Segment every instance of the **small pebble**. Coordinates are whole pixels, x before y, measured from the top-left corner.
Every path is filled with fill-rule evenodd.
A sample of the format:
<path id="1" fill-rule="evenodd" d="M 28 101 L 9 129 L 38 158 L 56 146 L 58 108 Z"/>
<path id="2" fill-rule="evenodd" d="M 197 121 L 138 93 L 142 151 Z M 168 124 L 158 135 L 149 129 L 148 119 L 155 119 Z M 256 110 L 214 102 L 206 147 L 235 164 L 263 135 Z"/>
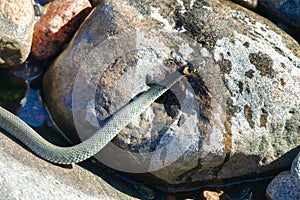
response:
<path id="1" fill-rule="evenodd" d="M 0 3 L 0 64 L 0 68 L 9 68 L 12 66 L 18 66 L 25 62 L 30 52 L 32 37 L 33 33 L 34 19 L 34 11 L 31 0 L 24 0 L 20 1 L 10 0 L 1 0 Z"/>
<path id="2" fill-rule="evenodd" d="M 271 200 L 295 200 L 300 199 L 300 191 L 296 184 L 292 175 L 290 172 L 291 171 L 284 171 L 275 177 L 268 186 L 266 190 L 266 197 Z"/>
<path id="3" fill-rule="evenodd" d="M 205 190 L 203 191 L 203 195 L 205 199 L 206 200 L 219 200 L 221 195 L 223 194 L 223 191 L 218 192 L 214 191 Z"/>

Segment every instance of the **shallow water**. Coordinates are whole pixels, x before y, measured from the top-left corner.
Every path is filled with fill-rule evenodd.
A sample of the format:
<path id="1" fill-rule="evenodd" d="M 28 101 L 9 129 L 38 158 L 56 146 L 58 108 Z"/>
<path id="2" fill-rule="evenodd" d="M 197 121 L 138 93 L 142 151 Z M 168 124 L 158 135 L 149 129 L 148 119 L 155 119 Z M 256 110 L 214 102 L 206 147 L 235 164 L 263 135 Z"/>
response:
<path id="1" fill-rule="evenodd" d="M 37 62 L 32 60 L 30 60 L 18 67 L 7 69 L 0 69 L 0 106 L 5 108 L 12 112 L 19 117 L 24 121 L 31 126 L 49 141 L 59 145 L 66 145 L 66 141 L 55 127 L 51 119 L 50 118 L 41 98 L 42 86 L 41 79 L 42 81 L 42 76 L 47 66 L 41 62 Z"/>

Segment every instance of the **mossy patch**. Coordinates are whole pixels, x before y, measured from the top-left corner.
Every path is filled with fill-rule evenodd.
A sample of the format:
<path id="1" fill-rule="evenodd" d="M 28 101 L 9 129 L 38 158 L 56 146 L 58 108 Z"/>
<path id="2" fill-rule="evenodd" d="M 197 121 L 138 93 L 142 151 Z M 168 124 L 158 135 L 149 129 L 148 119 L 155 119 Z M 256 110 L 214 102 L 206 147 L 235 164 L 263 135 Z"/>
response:
<path id="1" fill-rule="evenodd" d="M 273 78 L 275 75 L 275 73 L 272 67 L 273 67 L 273 61 L 270 57 L 270 56 L 261 52 L 257 52 L 259 53 L 253 53 L 249 54 L 249 59 L 251 63 L 255 66 L 258 71 L 260 71 L 262 76 L 266 76 L 270 78 Z"/>
<path id="2" fill-rule="evenodd" d="M 268 115 L 268 113 L 263 107 L 261 110 L 260 122 L 260 126 L 262 127 L 266 127 Z"/>
<path id="3" fill-rule="evenodd" d="M 254 75 L 254 71 L 252 70 L 247 70 L 249 71 L 245 72 L 245 76 L 251 79 L 254 77 L 253 73 Z"/>
<path id="4" fill-rule="evenodd" d="M 232 68 L 232 64 L 230 60 L 226 59 L 224 59 L 224 55 L 222 53 L 220 54 L 222 58 L 218 63 L 220 66 L 220 70 L 223 72 L 221 73 L 228 74 L 231 72 Z"/>
<path id="5" fill-rule="evenodd" d="M 252 129 L 255 128 L 255 124 L 252 119 L 253 113 L 249 105 L 245 105 L 244 108 L 244 114 L 249 124 L 249 125 Z"/>

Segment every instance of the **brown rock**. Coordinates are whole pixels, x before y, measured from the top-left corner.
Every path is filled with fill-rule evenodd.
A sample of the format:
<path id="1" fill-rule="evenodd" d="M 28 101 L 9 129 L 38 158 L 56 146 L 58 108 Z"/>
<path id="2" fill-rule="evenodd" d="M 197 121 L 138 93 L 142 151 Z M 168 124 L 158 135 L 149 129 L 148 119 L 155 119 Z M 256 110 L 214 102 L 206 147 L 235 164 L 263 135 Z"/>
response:
<path id="1" fill-rule="evenodd" d="M 52 56 L 58 53 L 62 49 L 66 42 L 70 39 L 81 23 L 85 18 L 91 10 L 91 5 L 88 0 L 76 0 L 78 1 L 70 0 L 65 0 L 61 1 L 57 0 L 51 3 L 47 9 L 47 13 L 41 17 L 35 26 L 32 44 L 32 55 L 39 59 L 44 59 Z"/>
<path id="2" fill-rule="evenodd" d="M 0 2 L 0 63 L 1 67 L 6 67 L 11 66 L 18 65 L 24 62 L 30 53 L 31 43 L 33 33 L 34 19 L 34 12 L 31 0 L 22 0 L 20 1 L 6 0 Z"/>

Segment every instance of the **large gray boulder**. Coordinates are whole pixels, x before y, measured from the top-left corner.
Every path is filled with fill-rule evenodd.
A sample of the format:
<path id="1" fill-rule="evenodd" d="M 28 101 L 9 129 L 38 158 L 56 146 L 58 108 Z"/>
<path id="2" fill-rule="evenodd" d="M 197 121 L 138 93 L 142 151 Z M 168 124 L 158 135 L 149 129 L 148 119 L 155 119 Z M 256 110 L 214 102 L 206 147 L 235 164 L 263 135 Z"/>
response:
<path id="1" fill-rule="evenodd" d="M 49 199 L 58 199 L 62 200 L 73 199 L 83 199 L 92 200 L 107 199 L 111 200 L 126 199 L 126 200 L 141 199 L 141 195 L 131 186 L 117 179 L 114 174 L 110 173 L 106 170 L 101 170 L 101 174 L 95 175 L 92 170 L 90 171 L 74 164 L 72 168 L 66 168 L 49 163 L 39 158 L 27 150 L 0 131 L 0 195 L 1 199 L 17 200 L 18 199 L 26 200 Z"/>
<path id="2" fill-rule="evenodd" d="M 149 83 L 157 83 L 169 73 L 175 70 L 182 60 L 190 61 L 198 67 L 199 73 L 185 81 L 190 87 L 181 83 L 162 99 L 156 102 L 137 119 L 127 126 L 114 140 L 114 144 L 137 154 L 119 153 L 111 144 L 95 157 L 110 166 L 119 170 L 134 172 L 146 172 L 135 166 L 148 166 L 150 172 L 164 183 L 173 184 L 214 181 L 251 175 L 289 166 L 296 155 L 296 151 L 290 151 L 300 144 L 300 73 L 299 44 L 269 21 L 231 2 L 218 0 L 208 1 L 129 1 L 125 0 L 117 1 L 112 0 L 98 6 L 90 15 L 64 52 L 60 55 L 47 72 L 44 79 L 44 96 L 53 119 L 71 140 L 77 142 L 97 130 L 97 120 L 93 119 L 93 114 L 101 122 L 145 89 Z M 151 151 L 159 154 L 153 157 L 140 154 Z M 174 141 L 178 141 L 173 148 L 164 148 Z M 88 87 L 96 89 L 94 94 L 87 91 Z M 85 108 L 84 113 L 78 113 L 79 108 Z M 81 130 L 88 132 L 83 137 Z"/>
<path id="3" fill-rule="evenodd" d="M 0 2 L 0 58 L 0 67 L 6 67 L 10 66 L 19 65 L 25 61 L 30 53 L 32 37 L 33 33 L 34 21 L 34 16 L 33 1 L 29 0 L 22 0 L 18 1 L 10 0 L 4 0 Z"/>

